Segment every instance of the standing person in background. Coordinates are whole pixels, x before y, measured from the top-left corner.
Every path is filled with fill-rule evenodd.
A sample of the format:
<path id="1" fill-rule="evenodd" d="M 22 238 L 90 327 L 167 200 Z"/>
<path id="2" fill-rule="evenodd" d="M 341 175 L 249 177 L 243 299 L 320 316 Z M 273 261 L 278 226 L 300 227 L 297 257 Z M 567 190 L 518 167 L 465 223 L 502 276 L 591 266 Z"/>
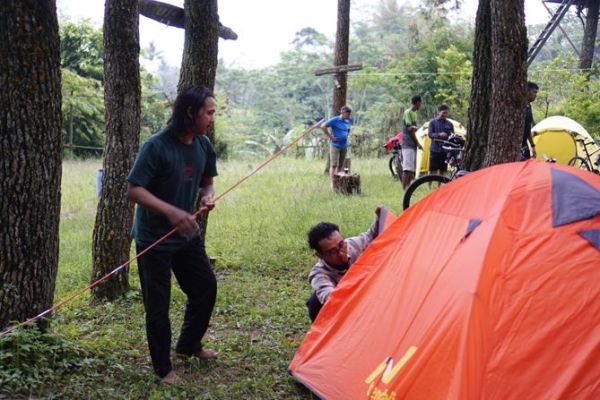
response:
<path id="1" fill-rule="evenodd" d="M 447 119 L 449 114 L 449 107 L 444 104 L 438 107 L 438 117 L 429 121 L 428 134 L 431 140 L 429 151 L 429 172 L 435 174 L 444 174 L 447 170 L 447 164 L 446 160 L 447 152 L 442 148 L 442 144 L 437 139 L 447 140 L 454 131 L 453 124 Z"/>
<path id="2" fill-rule="evenodd" d="M 334 175 L 340 171 L 343 167 L 347 152 L 348 142 L 348 138 L 352 125 L 351 114 L 352 112 L 349 106 L 343 106 L 339 116 L 336 116 L 321 124 L 321 128 L 330 140 L 330 169 L 329 173 L 332 183 Z M 329 130 L 331 127 L 331 133 Z"/>
<path id="3" fill-rule="evenodd" d="M 207 329 L 216 299 L 217 287 L 216 279 L 209 262 L 194 214 L 195 202 L 198 195 L 206 212 L 214 207 L 213 177 L 217 175 L 216 155 L 209 140 L 205 135 L 213 121 L 216 106 L 214 97 L 205 86 L 195 86 L 183 90 L 175 100 L 172 115 L 166 128 L 149 138 L 141 148 L 128 178 L 128 197 L 138 204 L 132 233 L 135 240 L 138 255 L 176 227 L 176 232 L 143 254 L 137 260 L 146 318 L 146 333 L 154 371 L 165 384 L 175 383 L 179 378 L 172 369 L 170 356 L 171 344 L 171 331 L 169 312 L 172 270 L 187 300 L 183 323 L 175 351 L 181 355 L 207 359 L 216 358 L 216 352 L 203 348 L 201 341 Z"/>
<path id="4" fill-rule="evenodd" d="M 531 104 L 536 98 L 540 87 L 535 82 L 527 82 L 527 104 L 524 111 L 525 115 L 525 124 L 523 138 L 521 145 L 521 156 L 520 160 L 524 161 L 537 156 L 533 139 L 532 130 L 534 123 Z"/>
<path id="5" fill-rule="evenodd" d="M 402 166 L 403 170 L 401 179 L 404 190 L 410 185 L 415 176 L 416 166 L 416 154 L 417 148 L 424 150 L 416 137 L 417 125 L 417 111 L 420 109 L 422 102 L 421 96 L 416 95 L 411 98 L 411 107 L 404 112 L 402 122 L 402 130 L 403 134 L 402 147 L 402 151 L 403 161 Z"/>

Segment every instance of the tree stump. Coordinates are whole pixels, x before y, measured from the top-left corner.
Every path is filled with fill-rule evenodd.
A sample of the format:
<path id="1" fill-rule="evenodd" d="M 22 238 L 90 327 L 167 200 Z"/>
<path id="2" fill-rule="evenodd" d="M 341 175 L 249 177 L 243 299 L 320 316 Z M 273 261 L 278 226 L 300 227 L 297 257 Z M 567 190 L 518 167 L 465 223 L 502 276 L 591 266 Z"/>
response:
<path id="1" fill-rule="evenodd" d="M 357 174 L 353 174 L 346 172 L 339 172 L 333 176 L 333 185 L 334 191 L 340 193 L 349 195 L 361 193 L 360 184 L 360 176 Z"/>

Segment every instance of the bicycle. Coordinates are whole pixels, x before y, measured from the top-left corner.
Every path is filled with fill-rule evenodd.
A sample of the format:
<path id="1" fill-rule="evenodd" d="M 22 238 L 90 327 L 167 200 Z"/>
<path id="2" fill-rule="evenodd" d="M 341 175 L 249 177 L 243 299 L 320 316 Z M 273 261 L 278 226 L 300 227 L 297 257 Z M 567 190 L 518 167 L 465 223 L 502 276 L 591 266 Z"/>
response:
<path id="1" fill-rule="evenodd" d="M 403 210 L 407 209 L 418 201 L 443 185 L 464 175 L 469 172 L 461 169 L 462 153 L 464 149 L 465 141 L 461 136 L 454 134 L 446 140 L 434 139 L 442 143 L 442 147 L 447 153 L 446 159 L 451 173 L 448 176 L 435 174 L 426 175 L 418 178 L 410 184 L 404 193 L 403 198 Z"/>
<path id="2" fill-rule="evenodd" d="M 568 165 L 573 167 L 583 169 L 600 175 L 600 148 L 594 140 L 587 142 L 583 139 L 576 139 L 576 141 L 581 143 L 583 147 L 585 153 L 585 157 L 577 156 L 573 157 L 568 161 Z M 590 153 L 588 150 L 588 146 L 595 144 L 598 148 Z M 597 152 L 598 154 L 595 161 L 592 161 L 592 158 Z"/>
<path id="3" fill-rule="evenodd" d="M 402 162 L 401 139 L 401 134 L 397 134 L 386 142 L 384 146 L 386 152 L 393 152 L 388 162 L 388 167 L 392 176 L 396 179 L 400 179 L 402 172 Z"/>

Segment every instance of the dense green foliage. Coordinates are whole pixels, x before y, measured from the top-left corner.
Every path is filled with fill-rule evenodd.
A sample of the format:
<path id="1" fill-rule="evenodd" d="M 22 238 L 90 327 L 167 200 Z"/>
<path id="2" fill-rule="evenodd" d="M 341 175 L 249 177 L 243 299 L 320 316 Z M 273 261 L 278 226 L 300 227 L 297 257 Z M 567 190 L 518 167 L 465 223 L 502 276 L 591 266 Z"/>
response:
<path id="1" fill-rule="evenodd" d="M 423 121 L 433 116 L 438 104 L 450 103 L 454 117 L 463 121 L 467 112 L 472 48 L 472 29 L 459 22 L 454 22 L 446 15 L 398 5 L 396 1 L 380 1 L 374 9 L 365 11 L 359 6 L 350 41 L 350 64 L 363 63 L 363 69 L 349 74 L 348 103 L 354 109 L 353 150 L 354 156 L 371 156 L 379 154 L 386 138 L 399 130 L 399 118 L 415 92 L 422 94 L 426 103 L 420 115 Z M 275 151 L 288 132 L 306 126 L 322 117 L 329 117 L 334 80 L 331 75 L 315 77 L 314 70 L 332 65 L 333 43 L 312 28 L 306 28 L 297 33 L 290 50 L 281 54 L 281 60 L 276 66 L 259 70 L 229 68 L 221 64 L 217 76 L 217 94 L 227 108 L 219 132 L 230 145 L 235 156 Z M 324 141 L 322 137 L 306 140 L 303 144 L 307 146 L 323 146 Z"/>
<path id="2" fill-rule="evenodd" d="M 103 39 L 102 30 L 93 26 L 90 21 L 84 20 L 77 23 L 61 20 L 60 29 L 62 69 L 63 123 L 63 131 L 65 147 L 68 154 L 79 156 L 97 156 L 102 154 L 104 143 L 103 48 Z M 169 104 L 158 83 L 158 79 L 142 67 L 141 71 L 142 81 L 142 140 L 161 128 L 169 114 Z"/>
<path id="3" fill-rule="evenodd" d="M 90 306 L 88 293 L 54 312 L 51 332 L 47 336 L 25 331 L 0 339 L 0 397 L 124 399 L 308 399 L 311 395 L 287 374 L 287 367 L 310 324 L 304 303 L 311 291 L 306 277 L 314 258 L 306 243 L 306 230 L 321 219 L 339 223 L 345 235 L 355 235 L 367 229 L 373 219 L 376 205 L 382 203 L 396 213 L 400 212 L 401 185 L 390 176 L 385 160 L 354 160 L 354 170 L 361 174 L 362 192 L 361 196 L 343 196 L 332 193 L 327 179 L 322 173 L 322 164 L 283 156 L 222 199 L 210 215 L 207 242 L 208 254 L 217 258 L 215 269 L 218 281 L 217 302 L 205 344 L 219 351 L 219 359 L 208 362 L 173 361 L 185 381 L 172 387 L 160 387 L 151 369 L 144 330 L 144 316 L 136 264 L 132 265 L 130 273 L 132 289 L 126 296 L 113 303 Z M 60 262 L 55 303 L 89 284 L 91 239 L 95 213 L 95 171 L 100 165 L 99 160 L 65 161 L 63 170 L 60 239 Z M 216 187 L 219 194 L 253 169 L 255 165 L 239 162 L 220 162 Z M 185 295 L 173 284 L 171 309 L 172 323 L 175 339 L 181 325 Z"/>
<path id="4" fill-rule="evenodd" d="M 450 105 L 451 117 L 467 125 L 472 67 L 473 27 L 452 10 L 462 2 L 445 0 L 425 0 L 417 9 L 391 0 L 378 2 L 368 9 L 361 1 L 353 2 L 349 63 L 363 63 L 363 70 L 349 73 L 348 103 L 354 110 L 354 125 L 351 142 L 353 156 L 373 156 L 381 153 L 382 142 L 398 130 L 400 115 L 408 105 L 412 94 L 420 93 L 425 101 L 418 117 L 423 122 L 435 116 L 437 106 L 443 103 Z M 224 111 L 220 118 L 218 133 L 229 145 L 230 153 L 236 158 L 249 155 L 263 156 L 278 149 L 292 130 L 298 130 L 320 117 L 329 117 L 333 83 L 332 75 L 315 77 L 314 70 L 332 65 L 333 43 L 311 27 L 298 32 L 288 51 L 281 54 L 281 61 L 273 67 L 251 70 L 220 65 L 217 76 L 217 94 Z M 576 71 L 578 62 L 565 36 L 557 29 L 530 68 L 528 77 L 541 85 L 540 95 L 534 106 L 535 121 L 539 121 L 549 115 L 565 115 L 579 122 L 594 136 L 600 136 L 600 122 L 596 106 L 599 81 L 598 71 Z M 578 46 L 583 32 L 579 18 L 570 14 L 561 24 Z M 321 155 L 325 137 L 304 140 L 304 146 L 320 146 L 316 153 Z M 532 43 L 543 28 L 544 24 L 529 27 L 529 39 Z"/>
<path id="5" fill-rule="evenodd" d="M 382 0 L 369 7 L 360 1 L 353 2 L 349 64 L 361 63 L 364 69 L 349 73 L 347 102 L 354 110 L 352 153 L 355 157 L 381 155 L 383 141 L 400 129 L 399 121 L 413 94 L 420 93 L 425 101 L 419 117 L 422 123 L 435 116 L 437 106 L 443 103 L 450 105 L 451 117 L 467 125 L 473 46 L 473 27 L 454 10 L 462 1 L 424 0 L 415 8 L 395 0 Z M 315 69 L 332 66 L 334 42 L 313 28 L 307 26 L 291 38 L 290 48 L 281 54 L 278 64 L 265 68 L 249 69 L 218 64 L 216 91 L 219 108 L 217 127 L 217 148 L 221 156 L 250 159 L 262 158 L 278 150 L 299 132 L 321 118 L 329 118 L 334 80 L 332 75 L 314 76 Z M 63 68 L 63 106 L 65 143 L 82 146 L 103 147 L 102 52 L 102 32 L 88 21 L 78 23 L 62 22 L 61 29 Z M 577 71 L 578 60 L 564 34 L 556 30 L 529 70 L 529 78 L 541 84 L 540 95 L 533 108 L 536 122 L 549 115 L 566 115 L 582 124 L 593 135 L 600 136 L 600 117 L 597 112 L 599 79 L 598 71 Z M 142 139 L 163 127 L 169 114 L 169 99 L 174 99 L 178 72 L 176 67 L 170 66 L 155 47 L 151 46 L 142 52 L 142 57 L 154 64 L 153 75 L 142 68 Z M 322 135 L 305 139 L 297 150 L 301 154 L 324 155 L 325 141 Z M 580 20 L 573 14 L 566 17 L 562 25 L 578 47 L 583 31 Z M 534 42 L 544 25 L 528 27 L 529 41 Z M 75 149 L 77 155 L 90 154 L 88 149 Z"/>

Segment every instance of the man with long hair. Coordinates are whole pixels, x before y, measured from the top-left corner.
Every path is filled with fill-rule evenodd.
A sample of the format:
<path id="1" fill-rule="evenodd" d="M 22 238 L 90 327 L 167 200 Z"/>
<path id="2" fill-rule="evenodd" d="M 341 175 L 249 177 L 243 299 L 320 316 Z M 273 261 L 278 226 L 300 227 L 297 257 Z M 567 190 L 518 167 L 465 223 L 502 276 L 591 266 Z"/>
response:
<path id="1" fill-rule="evenodd" d="M 216 106 L 214 96 L 205 86 L 194 86 L 183 90 L 176 99 L 168 126 L 148 139 L 141 148 L 128 178 L 128 194 L 130 199 L 138 204 L 132 233 L 138 254 L 151 246 L 174 228 L 176 232 L 147 251 L 137 259 L 146 317 L 147 338 L 154 371 L 167 385 L 179 380 L 172 368 L 170 356 L 171 330 L 169 315 L 171 272 L 175 275 L 180 287 L 187 297 L 187 301 L 183 323 L 175 351 L 181 355 L 209 359 L 217 357 L 215 351 L 203 349 L 201 341 L 207 329 L 215 303 L 217 288 L 216 278 L 210 264 L 194 213 L 196 198 L 200 196 L 202 206 L 207 212 L 214 207 L 213 178 L 217 175 L 215 151 L 205 134 L 213 122 Z"/>

